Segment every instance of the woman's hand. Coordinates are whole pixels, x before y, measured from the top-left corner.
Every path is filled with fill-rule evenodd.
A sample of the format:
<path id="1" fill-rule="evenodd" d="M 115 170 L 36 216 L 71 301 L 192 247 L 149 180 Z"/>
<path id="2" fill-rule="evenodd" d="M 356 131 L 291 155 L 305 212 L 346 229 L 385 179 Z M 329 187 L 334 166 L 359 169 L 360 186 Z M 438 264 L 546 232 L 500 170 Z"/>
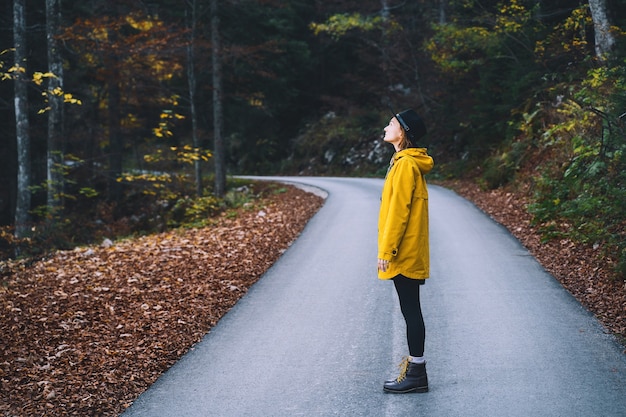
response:
<path id="1" fill-rule="evenodd" d="M 389 265 L 389 261 L 382 259 L 378 259 L 378 270 L 385 272 L 387 271 Z"/>

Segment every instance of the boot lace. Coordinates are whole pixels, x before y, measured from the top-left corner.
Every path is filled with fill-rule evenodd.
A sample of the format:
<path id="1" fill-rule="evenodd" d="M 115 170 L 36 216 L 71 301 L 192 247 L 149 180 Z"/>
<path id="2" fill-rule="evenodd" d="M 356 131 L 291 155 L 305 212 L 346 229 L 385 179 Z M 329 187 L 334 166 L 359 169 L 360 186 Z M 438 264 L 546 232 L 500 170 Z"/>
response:
<path id="1" fill-rule="evenodd" d="M 404 357 L 402 361 L 398 366 L 400 370 L 400 373 L 396 380 L 397 382 L 401 382 L 406 378 L 406 374 L 410 363 L 409 357 Z"/>

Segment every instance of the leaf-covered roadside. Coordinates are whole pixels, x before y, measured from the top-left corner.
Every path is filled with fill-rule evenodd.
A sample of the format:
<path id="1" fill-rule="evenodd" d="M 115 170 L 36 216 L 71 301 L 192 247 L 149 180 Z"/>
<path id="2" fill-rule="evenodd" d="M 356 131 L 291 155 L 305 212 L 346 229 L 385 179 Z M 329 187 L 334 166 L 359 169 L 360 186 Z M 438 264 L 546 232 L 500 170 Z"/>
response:
<path id="1" fill-rule="evenodd" d="M 116 243 L 109 247 L 93 247 L 59 252 L 30 266 L 14 265 L 1 277 L 4 285 L 0 288 L 0 414 L 9 416 L 64 415 L 85 416 L 89 415 L 108 416 L 118 415 L 165 370 L 201 339 L 276 260 L 296 238 L 312 215 L 322 206 L 322 198 L 290 186 L 238 211 L 237 216 L 222 216 L 214 226 L 198 229 L 181 229 Z"/>

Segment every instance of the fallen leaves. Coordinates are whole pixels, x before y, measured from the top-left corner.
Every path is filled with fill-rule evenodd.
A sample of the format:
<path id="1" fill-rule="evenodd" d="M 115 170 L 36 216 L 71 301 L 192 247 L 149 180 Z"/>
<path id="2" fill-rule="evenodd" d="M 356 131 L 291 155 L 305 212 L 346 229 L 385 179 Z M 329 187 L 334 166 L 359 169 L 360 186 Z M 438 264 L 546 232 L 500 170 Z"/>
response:
<path id="1" fill-rule="evenodd" d="M 0 414 L 14 416 L 52 415 L 57 416 L 118 415 L 168 368 L 205 335 L 293 242 L 308 220 L 321 207 L 322 199 L 294 187 L 286 187 L 286 192 L 273 194 L 254 206 L 239 210 L 237 217 L 223 216 L 213 227 L 173 231 L 105 245 L 56 253 L 31 265 L 20 263 L 11 265 L 5 286 L 0 288 Z"/>

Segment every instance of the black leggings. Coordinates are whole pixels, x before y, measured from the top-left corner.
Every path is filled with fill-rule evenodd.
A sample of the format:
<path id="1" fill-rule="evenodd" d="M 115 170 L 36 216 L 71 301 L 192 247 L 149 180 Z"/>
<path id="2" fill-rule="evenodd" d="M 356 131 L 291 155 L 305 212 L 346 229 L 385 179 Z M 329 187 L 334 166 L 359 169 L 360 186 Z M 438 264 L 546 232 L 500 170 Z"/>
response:
<path id="1" fill-rule="evenodd" d="M 405 320 L 406 324 L 408 346 L 410 355 L 414 357 L 421 357 L 424 353 L 425 328 L 420 301 L 420 287 L 425 281 L 407 278 L 401 275 L 397 275 L 393 280 L 398 296 L 401 310 Z"/>

